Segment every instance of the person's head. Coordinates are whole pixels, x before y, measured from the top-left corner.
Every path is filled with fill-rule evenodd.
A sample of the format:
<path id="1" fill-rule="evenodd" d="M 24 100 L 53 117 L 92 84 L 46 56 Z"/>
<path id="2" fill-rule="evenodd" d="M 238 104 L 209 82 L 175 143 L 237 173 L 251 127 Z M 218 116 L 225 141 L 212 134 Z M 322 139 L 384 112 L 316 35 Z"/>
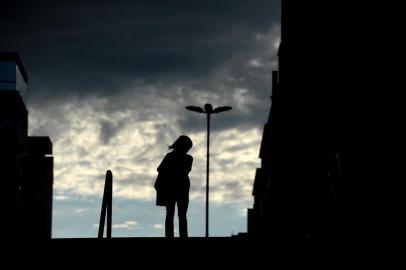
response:
<path id="1" fill-rule="evenodd" d="M 182 135 L 170 146 L 169 145 L 169 149 L 173 149 L 175 151 L 179 152 L 186 153 L 191 149 L 193 145 L 192 141 L 188 136 Z"/>

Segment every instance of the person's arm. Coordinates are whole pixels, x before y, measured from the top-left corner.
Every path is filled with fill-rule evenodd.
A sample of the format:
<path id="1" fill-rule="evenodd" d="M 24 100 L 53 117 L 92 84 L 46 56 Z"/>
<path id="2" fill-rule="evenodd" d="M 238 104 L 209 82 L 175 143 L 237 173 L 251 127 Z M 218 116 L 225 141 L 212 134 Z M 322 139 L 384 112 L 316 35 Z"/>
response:
<path id="1" fill-rule="evenodd" d="M 159 172 L 167 169 L 168 165 L 167 162 L 168 164 L 168 155 L 166 155 L 158 167 L 157 170 Z"/>
<path id="2" fill-rule="evenodd" d="M 193 161 L 193 157 L 191 156 L 187 156 L 189 157 L 188 161 L 187 172 L 190 172 L 192 168 Z"/>

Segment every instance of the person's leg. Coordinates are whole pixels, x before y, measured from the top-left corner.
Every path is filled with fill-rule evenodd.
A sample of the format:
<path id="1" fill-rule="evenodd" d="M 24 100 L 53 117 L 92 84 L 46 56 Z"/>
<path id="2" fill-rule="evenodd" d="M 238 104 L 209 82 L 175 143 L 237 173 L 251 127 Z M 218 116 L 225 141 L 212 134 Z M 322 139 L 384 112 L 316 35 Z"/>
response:
<path id="1" fill-rule="evenodd" d="M 166 211 L 165 228 L 165 237 L 174 237 L 174 223 L 175 205 L 175 201 L 171 202 L 166 206 Z"/>
<path id="2" fill-rule="evenodd" d="M 186 196 L 177 201 L 178 208 L 179 226 L 179 231 L 180 237 L 184 237 L 184 238 L 188 237 L 187 217 L 187 212 L 189 200 L 188 201 L 188 196 Z"/>

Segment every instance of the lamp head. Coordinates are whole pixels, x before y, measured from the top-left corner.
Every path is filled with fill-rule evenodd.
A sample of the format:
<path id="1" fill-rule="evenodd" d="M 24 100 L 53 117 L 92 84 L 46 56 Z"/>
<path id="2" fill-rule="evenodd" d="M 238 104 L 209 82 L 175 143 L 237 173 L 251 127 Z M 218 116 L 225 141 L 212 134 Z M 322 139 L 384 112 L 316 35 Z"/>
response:
<path id="1" fill-rule="evenodd" d="M 188 109 L 188 110 L 200 113 L 204 113 L 204 112 L 203 108 L 195 106 L 187 106 L 186 109 Z"/>
<path id="2" fill-rule="evenodd" d="M 218 107 L 214 109 L 213 113 L 218 113 L 230 110 L 233 108 L 229 106 L 221 106 L 223 107 Z"/>
<path id="3" fill-rule="evenodd" d="M 209 114 L 213 112 L 213 108 L 211 104 L 205 104 L 204 107 L 205 113 Z"/>

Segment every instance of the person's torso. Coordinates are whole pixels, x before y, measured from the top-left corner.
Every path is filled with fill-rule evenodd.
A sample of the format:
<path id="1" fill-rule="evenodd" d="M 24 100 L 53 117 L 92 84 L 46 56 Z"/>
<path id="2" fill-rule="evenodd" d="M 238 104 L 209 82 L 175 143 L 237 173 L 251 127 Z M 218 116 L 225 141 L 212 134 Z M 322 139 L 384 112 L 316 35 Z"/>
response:
<path id="1" fill-rule="evenodd" d="M 191 169 L 192 158 L 190 155 L 177 153 L 176 152 L 172 152 L 167 154 L 165 162 L 165 168 L 168 178 L 171 182 L 171 186 L 176 189 L 182 189 L 190 187 L 190 181 L 188 175 Z"/>

